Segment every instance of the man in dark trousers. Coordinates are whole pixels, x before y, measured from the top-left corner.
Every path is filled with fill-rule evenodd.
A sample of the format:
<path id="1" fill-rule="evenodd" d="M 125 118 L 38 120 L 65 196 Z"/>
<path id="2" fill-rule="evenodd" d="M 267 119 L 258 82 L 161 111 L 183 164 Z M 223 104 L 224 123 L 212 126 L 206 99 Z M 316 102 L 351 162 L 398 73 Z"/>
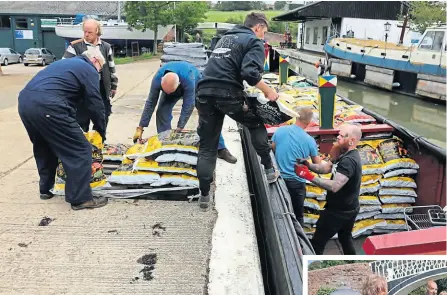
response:
<path id="1" fill-rule="evenodd" d="M 179 100 L 183 98 L 183 104 L 179 120 L 177 124 L 177 130 L 183 130 L 193 111 L 195 104 L 195 99 L 196 87 L 202 76 L 200 72 L 195 66 L 190 63 L 182 61 L 168 62 L 160 68 L 155 75 L 152 81 L 150 92 L 138 127 L 133 138 L 134 142 L 142 138 L 143 128 L 148 126 L 160 96 L 160 100 L 156 115 L 157 134 L 171 129 L 172 113 L 174 106 Z M 220 134 L 217 153 L 218 157 L 230 163 L 236 163 L 237 159 L 230 153 L 226 147 L 222 135 Z"/>
<path id="2" fill-rule="evenodd" d="M 277 92 L 266 84 L 262 79 L 265 58 L 263 40 L 268 27 L 268 21 L 263 13 L 250 13 L 245 20 L 244 25 L 238 25 L 225 33 L 215 46 L 203 74 L 203 78 L 198 85 L 196 104 L 199 114 L 199 124 L 198 131 L 200 138 L 197 171 L 200 189 L 199 204 L 201 208 L 207 209 L 212 198 L 210 194 L 210 185 L 213 181 L 213 174 L 216 163 L 216 149 L 225 114 L 249 129 L 253 145 L 261 159 L 269 183 L 275 182 L 279 176 L 279 172 L 274 169 L 270 155 L 271 148 L 268 142 L 267 132 L 262 120 L 247 107 L 243 83 L 244 79 L 249 85 L 254 86 L 264 92 L 266 98 L 275 102 L 278 98 Z"/>
<path id="3" fill-rule="evenodd" d="M 108 124 L 110 116 L 112 112 L 112 107 L 110 99 L 114 97 L 117 90 L 118 78 L 116 75 L 115 65 L 113 57 L 113 52 L 110 44 L 101 40 L 102 30 L 99 22 L 94 19 L 88 19 L 83 22 L 82 27 L 84 34 L 84 38 L 76 40 L 70 43 L 65 52 L 63 58 L 70 58 L 81 54 L 90 49 L 99 49 L 106 60 L 106 61 L 100 73 L 100 92 L 105 108 L 106 129 Z M 90 120 L 94 122 L 87 107 L 82 102 L 77 111 L 77 120 L 82 129 L 86 132 L 89 130 Z"/>
<path id="4" fill-rule="evenodd" d="M 328 162 L 317 164 L 311 164 L 303 159 L 299 159 L 295 169 L 297 176 L 308 180 L 320 187 L 327 190 L 325 210 L 321 211 L 313 238 L 311 242 L 316 254 L 322 256 L 326 243 L 337 233 L 345 255 L 355 255 L 356 253 L 351 232 L 353 228 L 356 217 L 360 210 L 359 197 L 362 173 L 362 167 L 360 155 L 356 147 L 362 136 L 361 128 L 355 125 L 346 124 L 340 127 L 339 134 L 337 138 L 336 148 L 340 150 L 338 159 L 334 159 Z M 332 172 L 332 176 L 330 180 L 317 177 L 310 173 L 309 169 L 320 174 L 326 174 Z"/>
<path id="5" fill-rule="evenodd" d="M 272 146 L 279 168 L 281 175 L 285 182 L 290 195 L 293 209 L 297 219 L 301 226 L 304 227 L 304 200 L 306 196 L 306 180 L 297 176 L 294 170 L 297 157 L 305 159 L 311 157 L 312 163 L 319 164 L 321 160 L 318 154 L 318 149 L 314 138 L 308 134 L 305 130 L 311 121 L 313 116 L 312 108 L 303 108 L 299 110 L 299 116 L 296 120 L 296 124 L 279 127 L 275 132 L 272 138 Z"/>
<path id="6" fill-rule="evenodd" d="M 107 204 L 107 198 L 93 198 L 90 186 L 92 171 L 92 146 L 87 140 L 76 120 L 76 109 L 80 102 L 84 102 L 90 112 L 95 128 L 105 140 L 105 116 L 104 105 L 100 94 L 98 73 L 105 61 L 100 51 L 93 50 L 85 53 L 81 56 L 70 59 L 61 60 L 51 64 L 37 74 L 25 87 L 19 94 L 18 105 L 19 114 L 33 145 L 33 150 L 40 178 L 39 186 L 41 199 L 49 199 L 54 196 L 50 191 L 54 185 L 57 165 L 60 158 L 67 176 L 65 187 L 65 198 L 74 210 L 102 207 Z"/>

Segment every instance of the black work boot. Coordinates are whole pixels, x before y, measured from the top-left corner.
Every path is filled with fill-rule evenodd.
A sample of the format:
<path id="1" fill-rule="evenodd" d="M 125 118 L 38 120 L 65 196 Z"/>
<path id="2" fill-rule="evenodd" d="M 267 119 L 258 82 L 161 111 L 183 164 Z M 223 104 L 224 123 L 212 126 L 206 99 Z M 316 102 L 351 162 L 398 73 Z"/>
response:
<path id="1" fill-rule="evenodd" d="M 204 195 L 200 194 L 198 202 L 199 203 L 199 207 L 204 211 L 207 211 L 212 203 L 213 196 L 210 192 L 207 196 L 202 196 Z"/>
<path id="2" fill-rule="evenodd" d="M 98 208 L 105 206 L 108 202 L 107 198 L 103 197 L 93 197 L 93 199 L 77 205 L 73 204 L 71 206 L 73 210 L 91 209 Z"/>
<path id="3" fill-rule="evenodd" d="M 43 200 L 48 200 L 54 197 L 54 194 L 50 192 L 46 192 L 48 193 L 41 193 L 40 195 L 40 199 Z"/>
<path id="4" fill-rule="evenodd" d="M 237 159 L 230 153 L 228 149 L 224 148 L 225 149 L 218 150 L 218 158 L 222 159 L 229 163 L 234 164 L 237 162 Z"/>

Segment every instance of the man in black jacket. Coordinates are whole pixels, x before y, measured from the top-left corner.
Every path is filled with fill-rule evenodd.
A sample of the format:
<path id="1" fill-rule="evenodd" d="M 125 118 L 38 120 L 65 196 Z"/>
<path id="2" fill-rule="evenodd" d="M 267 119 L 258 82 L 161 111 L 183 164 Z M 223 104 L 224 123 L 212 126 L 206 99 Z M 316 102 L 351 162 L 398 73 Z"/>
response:
<path id="1" fill-rule="evenodd" d="M 203 78 L 198 85 L 196 104 L 199 115 L 199 122 L 198 133 L 200 137 L 200 141 L 197 170 L 201 194 L 199 198 L 199 204 L 201 208 L 207 209 L 211 199 L 210 190 L 216 163 L 218 141 L 225 115 L 244 125 L 249 129 L 253 145 L 261 159 L 269 183 L 276 182 L 280 172 L 274 170 L 270 154 L 271 149 L 268 140 L 266 129 L 260 118 L 253 113 L 247 106 L 243 83 L 244 79 L 250 85 L 256 87 L 264 92 L 266 98 L 275 102 L 278 98 L 277 92 L 266 84 L 262 79 L 265 58 L 263 40 L 268 27 L 268 21 L 263 13 L 250 13 L 246 18 L 243 26 L 239 25 L 225 33 L 215 46 L 206 68 L 203 73 Z"/>

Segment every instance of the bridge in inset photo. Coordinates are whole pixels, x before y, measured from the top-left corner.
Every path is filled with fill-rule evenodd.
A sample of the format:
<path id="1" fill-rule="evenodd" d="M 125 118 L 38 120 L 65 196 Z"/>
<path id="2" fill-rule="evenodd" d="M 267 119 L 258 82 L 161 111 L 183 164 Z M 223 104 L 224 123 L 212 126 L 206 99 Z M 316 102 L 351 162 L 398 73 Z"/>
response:
<path id="1" fill-rule="evenodd" d="M 377 261 L 370 263 L 371 269 L 375 274 L 385 277 L 388 283 L 388 295 L 405 295 L 417 288 L 426 284 L 428 280 L 436 280 L 444 278 L 447 278 L 447 260 L 396 260 L 392 261 L 388 260 L 389 261 Z"/>

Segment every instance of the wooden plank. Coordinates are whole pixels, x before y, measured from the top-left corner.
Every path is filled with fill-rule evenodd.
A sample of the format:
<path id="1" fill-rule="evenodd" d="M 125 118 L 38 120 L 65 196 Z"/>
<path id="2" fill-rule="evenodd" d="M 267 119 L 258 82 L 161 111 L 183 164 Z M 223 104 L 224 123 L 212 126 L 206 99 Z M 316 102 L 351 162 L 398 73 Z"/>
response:
<path id="1" fill-rule="evenodd" d="M 419 80 L 423 80 L 435 82 L 443 83 L 445 88 L 446 81 L 446 77 L 442 77 L 430 75 L 422 74 L 418 74 L 417 77 Z"/>
<path id="2" fill-rule="evenodd" d="M 390 75 L 394 75 L 394 70 L 387 69 L 373 66 L 369 65 L 367 65 L 366 64 L 365 69 L 370 71 L 377 72 Z"/>

